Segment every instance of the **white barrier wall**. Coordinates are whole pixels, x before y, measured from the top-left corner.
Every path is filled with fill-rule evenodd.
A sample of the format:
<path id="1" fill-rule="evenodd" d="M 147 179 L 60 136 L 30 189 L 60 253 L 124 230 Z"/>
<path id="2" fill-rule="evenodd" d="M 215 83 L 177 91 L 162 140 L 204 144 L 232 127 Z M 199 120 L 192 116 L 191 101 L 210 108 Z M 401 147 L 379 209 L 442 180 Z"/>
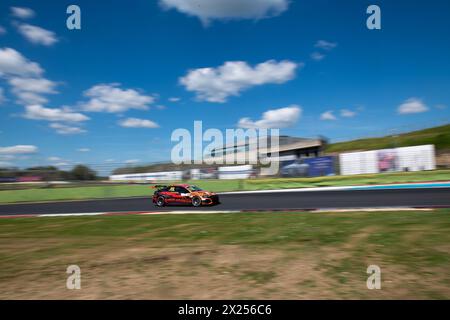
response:
<path id="1" fill-rule="evenodd" d="M 159 181 L 172 180 L 174 181 L 182 179 L 182 171 L 172 171 L 168 172 L 162 172 L 146 173 L 128 174 L 112 175 L 108 178 L 112 181 Z"/>
<path id="2" fill-rule="evenodd" d="M 374 173 L 398 171 L 410 171 L 435 170 L 435 154 L 434 145 L 422 145 L 420 146 L 405 147 L 392 149 L 385 149 L 361 152 L 345 153 L 339 155 L 340 165 L 340 171 L 342 175 L 367 174 Z"/>
<path id="3" fill-rule="evenodd" d="M 370 173 L 378 173 L 377 162 L 377 155 L 376 151 L 368 151 L 364 152 L 346 153 L 339 155 L 340 163 L 340 169 L 342 175 L 348 175 Z"/>
<path id="4" fill-rule="evenodd" d="M 435 157 L 435 152 L 434 145 L 423 145 L 421 146 L 405 147 L 397 149 L 398 155 L 398 159 L 399 167 L 400 171 L 412 171 L 433 170 L 436 168 Z"/>
<path id="5" fill-rule="evenodd" d="M 253 171 L 253 166 L 251 165 L 243 165 L 241 166 L 235 166 L 219 167 L 218 170 L 218 175 L 219 179 L 248 179 L 251 175 Z"/>

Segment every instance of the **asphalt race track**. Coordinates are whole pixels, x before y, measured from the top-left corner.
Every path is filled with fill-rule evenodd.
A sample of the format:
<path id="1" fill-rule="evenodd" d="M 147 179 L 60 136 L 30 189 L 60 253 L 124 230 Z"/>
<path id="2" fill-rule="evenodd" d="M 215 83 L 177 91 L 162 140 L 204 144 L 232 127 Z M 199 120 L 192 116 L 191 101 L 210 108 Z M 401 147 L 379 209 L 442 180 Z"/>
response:
<path id="1" fill-rule="evenodd" d="M 152 203 L 150 195 L 146 198 L 106 199 L 83 201 L 76 201 L 45 203 L 13 204 L 0 205 L 0 215 L 42 214 L 113 212 L 146 211 L 203 210 L 258 210 L 307 209 L 321 209 L 393 207 L 450 207 L 450 188 L 426 188 L 422 189 L 363 190 L 329 191 L 303 192 L 282 192 L 260 193 L 220 194 L 220 205 L 196 208 L 189 206 L 170 206 L 159 208 Z"/>

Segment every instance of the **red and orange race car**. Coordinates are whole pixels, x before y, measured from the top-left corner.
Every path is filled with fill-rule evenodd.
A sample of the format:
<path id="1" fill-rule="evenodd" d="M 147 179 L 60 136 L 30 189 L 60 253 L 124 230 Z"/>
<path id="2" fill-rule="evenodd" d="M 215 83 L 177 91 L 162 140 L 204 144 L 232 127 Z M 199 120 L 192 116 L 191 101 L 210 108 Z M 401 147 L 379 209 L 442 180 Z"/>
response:
<path id="1" fill-rule="evenodd" d="M 193 185 L 183 184 L 179 184 L 175 185 L 157 185 L 153 187 L 157 189 L 154 193 L 152 200 L 157 206 L 162 207 L 169 204 L 180 204 L 191 205 L 197 207 L 204 205 L 213 205 L 219 203 L 219 199 L 218 195 L 212 192 L 205 191 L 198 187 Z"/>

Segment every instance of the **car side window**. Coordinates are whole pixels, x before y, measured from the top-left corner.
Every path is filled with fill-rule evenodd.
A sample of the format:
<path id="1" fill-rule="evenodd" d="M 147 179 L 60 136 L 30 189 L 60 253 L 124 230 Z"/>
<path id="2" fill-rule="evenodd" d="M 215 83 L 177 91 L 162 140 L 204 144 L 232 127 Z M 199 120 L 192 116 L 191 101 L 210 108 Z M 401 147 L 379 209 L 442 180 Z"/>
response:
<path id="1" fill-rule="evenodd" d="M 182 187 L 176 187 L 175 190 L 176 192 L 181 193 L 189 193 L 189 191 Z"/>

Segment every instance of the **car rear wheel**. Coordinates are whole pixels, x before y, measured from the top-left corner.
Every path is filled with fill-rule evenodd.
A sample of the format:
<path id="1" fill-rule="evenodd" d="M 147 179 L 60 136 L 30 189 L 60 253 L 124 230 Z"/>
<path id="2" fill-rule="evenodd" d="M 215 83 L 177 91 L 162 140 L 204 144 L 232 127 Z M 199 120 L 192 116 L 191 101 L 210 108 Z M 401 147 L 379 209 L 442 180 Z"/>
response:
<path id="1" fill-rule="evenodd" d="M 161 196 L 157 198 L 156 205 L 159 207 L 161 207 L 165 206 L 165 201 L 164 197 Z"/>
<path id="2" fill-rule="evenodd" d="M 195 207 L 199 207 L 201 204 L 202 203 L 201 198 L 197 197 L 193 197 L 192 200 L 192 205 Z"/>

